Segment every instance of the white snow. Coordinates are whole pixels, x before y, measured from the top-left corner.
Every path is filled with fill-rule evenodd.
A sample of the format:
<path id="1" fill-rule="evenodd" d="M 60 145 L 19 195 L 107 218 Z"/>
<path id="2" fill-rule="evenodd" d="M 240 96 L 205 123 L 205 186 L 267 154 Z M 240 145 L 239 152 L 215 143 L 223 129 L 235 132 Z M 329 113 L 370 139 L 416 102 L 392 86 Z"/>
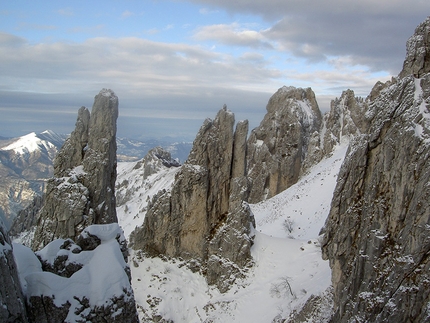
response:
<path id="1" fill-rule="evenodd" d="M 415 135 L 420 138 L 424 140 L 428 144 L 430 144 L 430 139 L 426 133 L 424 129 L 428 131 L 430 130 L 430 114 L 426 106 L 426 102 L 423 99 L 423 90 L 421 86 L 421 79 L 417 78 L 419 79 L 415 79 L 415 85 L 414 102 L 418 107 L 418 113 L 421 115 L 422 119 L 419 124 L 417 121 L 414 126 Z"/>
<path id="2" fill-rule="evenodd" d="M 301 109 L 304 113 L 304 120 L 306 125 L 308 125 L 312 124 L 314 117 L 314 113 L 312 110 L 311 104 L 310 104 L 309 100 L 304 100 L 306 101 L 297 101 Z"/>
<path id="3" fill-rule="evenodd" d="M 293 186 L 268 200 L 251 206 L 253 212 L 256 220 L 257 230 L 271 236 L 283 238 L 290 237 L 290 238 L 309 239 L 318 237 L 319 231 L 323 226 L 328 214 L 332 196 L 336 183 L 338 173 L 347 149 L 347 145 L 345 144 L 340 146 L 336 147 L 331 157 L 323 160 L 310 171 L 308 175 L 303 177 Z M 286 220 L 292 224 L 292 231 L 290 232 L 283 227 Z"/>
<path id="4" fill-rule="evenodd" d="M 142 169 L 133 169 L 137 162 L 119 162 L 117 168 L 117 182 L 120 186 L 116 188 L 116 196 L 129 194 L 131 196 L 128 200 L 117 205 L 117 216 L 125 235 L 127 238 L 136 227 L 142 225 L 148 202 L 152 197 L 154 195 L 162 189 L 169 190 L 174 180 L 175 174 L 179 171 L 179 167 L 164 168 L 155 174 L 154 174 L 143 180 Z M 121 184 L 125 179 L 128 183 L 126 187 L 121 187 Z"/>
<path id="5" fill-rule="evenodd" d="M 131 287 L 124 269 L 126 264 L 115 237 L 123 233 L 117 223 L 103 225 L 94 225 L 87 228 L 86 232 L 97 235 L 101 239 L 101 243 L 96 249 L 75 254 L 70 251 L 58 248 L 65 241 L 61 239 L 53 241 L 37 253 L 51 263 L 56 255 L 68 254 L 70 262 L 76 262 L 84 266 L 68 278 L 59 276 L 49 272 L 42 272 L 36 255 L 27 247 L 20 245 L 14 245 L 14 252 L 21 281 L 27 298 L 34 296 L 46 295 L 54 298 L 54 303 L 59 306 L 69 301 L 71 305 L 66 322 L 74 322 L 78 319 L 74 310 L 81 307 L 77 299 L 88 298 L 90 306 L 97 306 L 108 305 L 107 301 L 113 297 L 123 295 L 123 289 L 129 290 Z"/>
<path id="6" fill-rule="evenodd" d="M 27 154 L 35 151 L 43 147 L 48 150 L 56 147 L 53 144 L 47 141 L 39 139 L 34 131 L 31 133 L 21 137 L 9 145 L 0 149 L 0 150 L 7 151 L 13 150 L 16 154 Z"/>
<path id="7" fill-rule="evenodd" d="M 204 277 L 197 273 L 192 273 L 180 260 L 162 260 L 158 258 L 145 258 L 138 252 L 133 251 L 131 260 L 132 282 L 140 319 L 143 323 L 154 315 L 161 315 L 164 319 L 176 322 L 272 322 L 275 317 L 285 318 L 295 309 L 300 309 L 311 295 L 326 295 L 331 285 L 331 272 L 327 261 L 322 260 L 319 242 L 319 232 L 327 217 L 337 176 L 348 146 L 343 144 L 333 152 L 332 156 L 324 160 L 316 166 L 294 186 L 267 201 L 251 206 L 255 216 L 257 224 L 255 240 L 251 251 L 254 263 L 246 278 L 236 282 L 227 293 L 221 294 L 214 286 L 208 286 Z M 120 223 L 143 224 L 144 212 L 130 221 L 120 206 Z M 285 230 L 283 224 L 288 218 L 293 222 L 292 231 Z M 331 309 L 329 304 L 321 309 L 323 317 L 329 317 Z M 133 208 L 132 216 L 139 208 L 130 202 L 129 209 Z M 149 196 L 143 187 L 139 193 L 142 197 Z"/>

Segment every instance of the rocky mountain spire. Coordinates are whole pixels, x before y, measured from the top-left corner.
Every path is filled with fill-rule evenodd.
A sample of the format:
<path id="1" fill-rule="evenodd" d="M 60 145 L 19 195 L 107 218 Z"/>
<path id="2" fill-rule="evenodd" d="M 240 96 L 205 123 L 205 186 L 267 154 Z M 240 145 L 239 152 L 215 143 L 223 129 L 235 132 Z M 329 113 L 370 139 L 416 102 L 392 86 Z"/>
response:
<path id="1" fill-rule="evenodd" d="M 228 289 L 231 277 L 243 268 L 250 258 L 252 213 L 246 203 L 242 204 L 244 197 L 240 193 L 246 183 L 244 179 L 245 149 L 244 143 L 247 133 L 247 122 L 238 123 L 236 132 L 233 132 L 234 116 L 225 106 L 218 113 L 214 120 L 206 119 L 197 135 L 188 159 L 177 174 L 171 192 L 161 191 L 150 203 L 143 226 L 132 233 L 131 240 L 134 249 L 141 249 L 151 256 L 165 255 L 171 257 L 179 257 L 189 260 L 193 259 L 194 269 L 206 271 L 209 283 L 216 284 L 222 291 Z M 235 181 L 242 179 L 240 190 L 231 177 L 234 172 Z"/>
<path id="2" fill-rule="evenodd" d="M 116 122 L 118 115 L 118 99 L 112 90 L 103 89 L 95 98 L 91 113 L 84 107 L 79 109 L 76 127 L 63 146 L 54 162 L 54 177 L 48 181 L 44 204 L 38 216 L 38 222 L 33 244 L 34 249 L 40 248 L 56 238 L 68 238 L 75 239 L 86 226 L 93 224 L 101 224 L 117 222 L 115 194 L 116 166 Z"/>
<path id="3" fill-rule="evenodd" d="M 400 77 L 384 85 L 378 83 L 366 101 L 370 123 L 367 132 L 352 142 L 339 175 L 326 225 L 322 248 L 324 256 L 330 261 L 334 291 L 335 313 L 332 321 L 341 323 L 354 321 L 373 322 L 423 322 L 429 320 L 430 285 L 428 274 L 430 270 L 430 237 L 429 233 L 430 213 L 430 107 L 430 66 L 427 61 L 430 50 L 430 18 L 426 18 L 408 42 L 408 51 Z"/>
<path id="4" fill-rule="evenodd" d="M 399 75 L 402 78 L 408 75 L 413 75 L 418 78 L 425 74 L 429 72 L 430 68 L 430 16 L 415 29 L 415 33 L 411 36 L 407 42 L 406 47 L 406 57 L 403 66 L 403 68 Z"/>
<path id="5" fill-rule="evenodd" d="M 249 203 L 256 203 L 279 193 L 297 182 L 302 169 L 303 162 L 308 152 L 308 147 L 312 134 L 320 129 L 322 118 L 314 93 L 310 88 L 305 89 L 283 86 L 270 99 L 266 107 L 267 112 L 259 126 L 252 131 L 247 144 L 247 174 L 250 182 L 249 193 Z"/>

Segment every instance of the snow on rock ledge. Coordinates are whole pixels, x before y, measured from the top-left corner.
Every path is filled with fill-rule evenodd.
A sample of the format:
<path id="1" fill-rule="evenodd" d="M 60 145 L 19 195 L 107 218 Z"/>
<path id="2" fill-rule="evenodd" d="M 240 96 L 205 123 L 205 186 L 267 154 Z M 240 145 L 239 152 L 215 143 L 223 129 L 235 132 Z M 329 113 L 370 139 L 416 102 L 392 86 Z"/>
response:
<path id="1" fill-rule="evenodd" d="M 71 322 L 84 321 L 123 322 L 138 322 L 137 318 L 134 297 L 130 282 L 130 271 L 123 254 L 126 249 L 124 235 L 117 223 L 103 225 L 93 225 L 86 228 L 78 238 L 76 243 L 69 239 L 62 239 L 54 240 L 41 250 L 34 254 L 29 248 L 19 245 L 15 245 L 15 256 L 22 285 L 27 297 L 30 320 L 36 322 Z"/>

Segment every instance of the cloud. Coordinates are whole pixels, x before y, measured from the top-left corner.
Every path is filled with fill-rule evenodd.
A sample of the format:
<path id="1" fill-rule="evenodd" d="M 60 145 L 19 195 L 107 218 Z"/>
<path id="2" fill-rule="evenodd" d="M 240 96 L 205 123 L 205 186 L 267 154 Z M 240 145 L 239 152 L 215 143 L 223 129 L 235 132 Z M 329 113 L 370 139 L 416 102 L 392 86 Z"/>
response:
<path id="1" fill-rule="evenodd" d="M 96 34 L 100 32 L 102 30 L 106 28 L 106 25 L 102 24 L 97 24 L 99 25 L 89 26 L 78 26 L 70 28 L 67 31 L 70 33 L 86 33 L 91 34 L 95 33 Z"/>
<path id="2" fill-rule="evenodd" d="M 57 13 L 63 16 L 73 16 L 74 14 L 74 10 L 70 7 L 66 7 L 68 8 L 64 8 L 57 10 Z"/>
<path id="3" fill-rule="evenodd" d="M 124 11 L 121 15 L 121 19 L 122 18 L 124 19 L 135 15 L 134 13 L 128 10 Z"/>
<path id="4" fill-rule="evenodd" d="M 255 48 L 260 48 L 273 49 L 272 45 L 264 35 L 259 31 L 251 30 L 243 27 L 237 23 L 231 24 L 222 24 L 212 25 L 200 27 L 195 31 L 194 38 L 199 41 L 214 40 L 226 45 L 243 46 Z"/>
<path id="5" fill-rule="evenodd" d="M 418 24 L 426 18 L 430 11 L 430 2 L 419 0 L 404 1 L 400 0 L 383 0 L 379 1 L 367 0 L 360 1 L 346 0 L 328 0 L 321 3 L 299 0 L 257 0 L 253 1 L 243 0 L 232 1 L 228 0 L 188 0 L 212 9 L 222 9 L 234 14 L 249 14 L 261 16 L 271 27 L 258 37 L 264 37 L 264 43 L 277 44 L 285 53 L 305 58 L 310 62 L 325 61 L 334 56 L 347 56 L 353 58 L 352 63 L 364 65 L 374 71 L 388 71 L 393 74 L 397 74 L 405 54 L 405 43 Z M 219 31 L 212 29 L 212 39 L 217 39 L 222 43 L 240 43 L 241 38 L 231 27 L 228 33 L 225 26 Z M 203 30 L 206 38 L 210 38 L 209 30 Z M 254 37 L 254 43 L 248 39 L 248 43 L 254 45 L 259 43 Z M 241 43 L 246 44 L 246 36 Z"/>
<path id="6" fill-rule="evenodd" d="M 220 11 L 216 10 L 213 10 L 206 8 L 201 8 L 199 11 L 200 14 L 205 15 L 217 13 Z"/>
<path id="7" fill-rule="evenodd" d="M 30 127 L 18 115 L 26 115 L 39 124 L 49 119 L 58 120 L 58 126 L 64 127 L 66 117 L 71 118 L 68 124 L 73 125 L 76 119 L 73 115 L 81 105 L 91 106 L 93 98 L 103 87 L 114 89 L 120 100 L 120 118 L 142 120 L 166 118 L 170 120 L 177 120 L 177 130 L 182 133 L 187 133 L 191 141 L 205 117 L 214 116 L 224 103 L 228 104 L 234 112 L 243 111 L 241 118 L 252 118 L 256 111 L 265 111 L 264 107 L 273 90 L 278 88 L 280 72 L 265 65 L 261 56 L 259 64 L 255 64 L 256 57 L 247 60 L 189 45 L 160 43 L 134 37 L 120 38 L 93 38 L 81 43 L 67 43 L 61 42 L 32 44 L 20 37 L 2 33 L 0 37 L 0 59 L 3 65 L 0 80 L 0 90 L 3 94 L 0 108 L 4 112 L 0 125 L 2 132 L 8 130 L 8 124 L 16 124 L 11 131 Z M 154 134 L 161 129 L 124 128 L 119 129 L 119 133 L 136 137 L 138 133 Z M 198 126 L 191 129 L 190 123 Z"/>
<path id="8" fill-rule="evenodd" d="M 58 28 L 58 26 L 50 25 L 32 24 L 26 23 L 20 23 L 17 27 L 16 29 L 19 30 L 29 30 L 27 29 L 34 30 L 44 31 L 57 30 Z"/>

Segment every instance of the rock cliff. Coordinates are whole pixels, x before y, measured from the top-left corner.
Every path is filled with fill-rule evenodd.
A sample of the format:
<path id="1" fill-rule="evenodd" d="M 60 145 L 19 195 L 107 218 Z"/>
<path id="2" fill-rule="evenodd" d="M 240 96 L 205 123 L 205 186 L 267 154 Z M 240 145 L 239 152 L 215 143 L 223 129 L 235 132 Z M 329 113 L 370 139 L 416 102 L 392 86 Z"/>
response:
<path id="1" fill-rule="evenodd" d="M 271 97 L 266 107 L 267 112 L 259 126 L 252 130 L 247 145 L 247 174 L 249 181 L 249 203 L 255 203 L 271 197 L 286 189 L 297 181 L 302 170 L 303 163 L 308 153 L 308 148 L 312 135 L 318 135 L 322 122 L 322 117 L 313 91 L 309 88 L 305 89 L 290 87 L 282 87 Z"/>
<path id="2" fill-rule="evenodd" d="M 340 172 L 325 230 L 322 248 L 323 254 L 330 262 L 334 291 L 335 313 L 332 322 L 424 322 L 430 320 L 430 284 L 428 277 L 430 266 L 430 206 L 430 65 L 430 17 L 419 26 L 407 44 L 407 54 L 403 69 L 398 78 L 384 84 L 378 83 L 366 101 L 368 108 L 366 115 L 369 120 L 368 131 L 353 141 Z"/>
<path id="3" fill-rule="evenodd" d="M 2 221 L 0 221 L 0 322 L 10 323 L 15 322 L 23 323 L 28 322 L 25 304 L 26 304 L 19 281 L 18 272 L 13 253 L 13 247 Z"/>
<path id="4" fill-rule="evenodd" d="M 242 190 L 246 182 L 243 175 L 245 171 L 245 143 L 247 132 L 247 122 L 239 122 L 235 133 L 233 129 L 234 125 L 234 115 L 224 107 L 213 120 L 207 119 L 198 132 L 188 159 L 176 175 L 174 184 L 170 192 L 162 191 L 154 197 L 149 206 L 143 226 L 135 230 L 131 236 L 134 249 L 141 249 L 151 256 L 165 255 L 171 257 L 180 257 L 193 261 L 194 269 L 207 273 L 208 281 L 217 285 L 222 290 L 228 288 L 226 281 L 227 271 L 239 272 L 250 259 L 252 213 L 244 201 Z M 224 268 L 224 272 L 220 275 L 220 268 Z M 232 239 L 225 239 L 227 235 Z"/>
<path id="5" fill-rule="evenodd" d="M 38 221 L 33 243 L 33 249 L 39 249 L 56 238 L 68 238 L 75 239 L 86 226 L 93 224 L 100 224 L 117 222 L 115 204 L 116 154 L 116 122 L 118 115 L 118 99 L 112 90 L 103 89 L 95 98 L 91 113 L 83 106 L 79 111 L 75 129 L 66 141 L 54 162 L 54 177 L 48 181 L 43 206 L 38 216 Z"/>

